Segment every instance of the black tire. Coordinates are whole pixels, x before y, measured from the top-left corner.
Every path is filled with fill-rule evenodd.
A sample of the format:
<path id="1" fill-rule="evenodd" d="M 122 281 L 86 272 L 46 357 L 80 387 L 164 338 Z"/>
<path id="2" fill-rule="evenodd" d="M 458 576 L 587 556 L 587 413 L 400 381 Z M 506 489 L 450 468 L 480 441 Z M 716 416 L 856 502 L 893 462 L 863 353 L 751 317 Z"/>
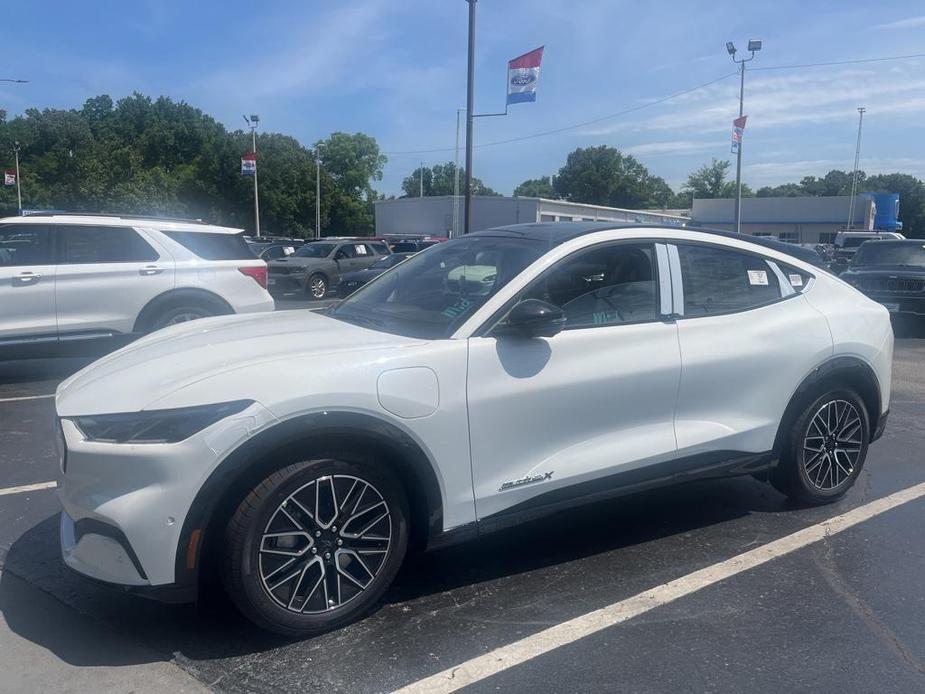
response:
<path id="1" fill-rule="evenodd" d="M 328 291 L 328 282 L 326 277 L 321 273 L 316 273 L 311 275 L 305 287 L 305 293 L 308 299 L 314 299 L 319 300 L 324 298 Z"/>
<path id="2" fill-rule="evenodd" d="M 270 475 L 256 486 L 240 504 L 226 527 L 222 576 L 228 594 L 242 613 L 261 628 L 290 637 L 312 636 L 338 628 L 365 616 L 374 608 L 398 572 L 408 547 L 408 502 L 400 484 L 390 472 L 368 462 L 326 459 L 294 463 Z M 385 510 L 390 514 L 363 531 L 362 527 Z M 331 488 L 340 508 L 333 512 Z M 372 539 L 384 536 L 388 527 L 388 543 Z M 349 539 L 362 530 L 363 539 Z"/>
<path id="3" fill-rule="evenodd" d="M 151 322 L 148 332 L 152 332 L 175 324 L 212 316 L 219 314 L 209 307 L 202 304 L 189 304 L 185 305 L 177 305 L 169 307 L 154 318 Z"/>
<path id="4" fill-rule="evenodd" d="M 793 420 L 786 435 L 778 465 L 771 470 L 770 481 L 775 488 L 798 503 L 815 505 L 829 503 L 842 497 L 853 485 L 863 468 L 870 438 L 869 416 L 863 401 L 854 391 L 847 389 L 832 389 L 809 402 Z"/>

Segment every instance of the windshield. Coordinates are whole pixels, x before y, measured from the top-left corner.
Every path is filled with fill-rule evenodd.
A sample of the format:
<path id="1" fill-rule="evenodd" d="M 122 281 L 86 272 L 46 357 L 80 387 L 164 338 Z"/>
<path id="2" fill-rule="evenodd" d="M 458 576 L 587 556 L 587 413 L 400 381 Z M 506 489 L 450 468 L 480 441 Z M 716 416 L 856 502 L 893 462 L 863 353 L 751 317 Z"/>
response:
<path id="1" fill-rule="evenodd" d="M 324 243 L 307 243 L 300 247 L 294 254 L 297 257 L 321 258 L 329 256 L 334 247 L 334 244 Z"/>
<path id="2" fill-rule="evenodd" d="M 880 240 L 876 237 L 851 237 L 844 239 L 843 248 L 857 248 L 862 244 L 868 241 L 873 241 Z"/>
<path id="3" fill-rule="evenodd" d="M 527 239 L 486 236 L 477 236 L 447 242 L 422 254 L 413 256 L 345 300 L 330 314 L 335 318 L 386 332 L 427 339 L 447 338 L 468 318 L 492 296 L 547 250 L 547 244 Z"/>
<path id="4" fill-rule="evenodd" d="M 853 261 L 852 266 L 869 265 L 903 265 L 925 267 L 925 244 L 916 242 L 910 243 L 876 242 L 878 243 L 866 243 L 860 247 Z"/>

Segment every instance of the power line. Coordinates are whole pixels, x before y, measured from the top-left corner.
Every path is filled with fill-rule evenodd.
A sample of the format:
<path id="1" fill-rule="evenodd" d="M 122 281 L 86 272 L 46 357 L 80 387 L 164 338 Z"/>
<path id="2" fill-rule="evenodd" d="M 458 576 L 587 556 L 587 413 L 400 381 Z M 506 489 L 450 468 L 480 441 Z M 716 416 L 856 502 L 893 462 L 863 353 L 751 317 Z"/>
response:
<path id="1" fill-rule="evenodd" d="M 754 67 L 749 69 L 756 71 L 806 68 L 817 67 L 867 63 L 890 61 L 918 58 L 925 58 L 925 53 L 862 59 L 824 62 L 786 65 Z"/>
<path id="2" fill-rule="evenodd" d="M 637 106 L 629 108 L 586 121 L 550 130 L 508 139 L 476 144 L 473 148 L 482 148 L 525 141 L 572 130 L 639 111 L 668 101 L 683 95 L 697 91 L 734 76 L 738 72 L 732 72 L 691 88 L 685 89 Z M 925 53 L 894 56 L 800 64 L 755 67 L 750 69 L 758 71 L 794 69 L 892 61 L 919 58 L 925 58 Z M 415 155 L 448 152 L 456 151 L 451 147 L 441 148 L 385 152 L 387 156 Z"/>
<path id="3" fill-rule="evenodd" d="M 554 129 L 508 139 L 478 144 L 473 146 L 479 148 L 512 143 L 560 133 L 600 122 L 645 109 L 710 86 L 737 74 L 737 72 L 732 72 L 702 84 L 667 95 L 646 103 L 602 116 L 586 121 Z M 435 149 L 386 152 L 384 154 L 393 156 L 402 155 L 423 154 L 454 151 L 454 148 L 439 148 Z"/>

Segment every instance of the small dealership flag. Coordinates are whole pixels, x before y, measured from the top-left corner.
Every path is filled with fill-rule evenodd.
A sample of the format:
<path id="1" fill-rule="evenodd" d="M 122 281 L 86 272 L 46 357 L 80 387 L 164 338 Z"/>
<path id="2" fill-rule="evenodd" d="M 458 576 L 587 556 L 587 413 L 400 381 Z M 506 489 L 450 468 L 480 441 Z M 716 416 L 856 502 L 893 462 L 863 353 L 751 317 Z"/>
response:
<path id="1" fill-rule="evenodd" d="M 5 170 L 4 177 L 4 185 L 9 186 L 16 185 L 16 173 L 14 169 Z"/>
<path id="2" fill-rule="evenodd" d="M 542 46 L 510 61 L 508 65 L 508 77 L 507 104 L 536 101 L 536 88 L 539 76 L 544 47 Z"/>
<path id="3" fill-rule="evenodd" d="M 746 124 L 747 116 L 742 116 L 734 119 L 733 123 L 734 127 L 732 137 L 731 152 L 736 155 L 739 151 L 745 126 Z"/>
<path id="4" fill-rule="evenodd" d="M 252 176 L 256 174 L 256 169 L 257 165 L 256 158 L 256 153 L 250 152 L 242 156 L 241 161 L 241 174 L 247 176 Z"/>

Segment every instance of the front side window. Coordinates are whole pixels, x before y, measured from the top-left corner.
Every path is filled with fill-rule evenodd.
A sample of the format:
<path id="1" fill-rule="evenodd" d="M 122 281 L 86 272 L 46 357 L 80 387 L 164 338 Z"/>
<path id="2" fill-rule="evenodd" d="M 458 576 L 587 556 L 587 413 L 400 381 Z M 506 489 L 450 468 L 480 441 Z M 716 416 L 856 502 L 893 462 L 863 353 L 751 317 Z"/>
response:
<path id="1" fill-rule="evenodd" d="M 0 267 L 16 267 L 54 264 L 51 251 L 50 230 L 45 225 L 27 224 L 0 225 Z"/>
<path id="2" fill-rule="evenodd" d="M 344 244 L 337 248 L 335 255 L 335 259 L 348 259 L 356 257 L 357 255 L 355 247 L 353 244 Z"/>
<path id="3" fill-rule="evenodd" d="M 415 255 L 343 301 L 329 314 L 334 318 L 366 327 L 407 336 L 428 339 L 447 338 L 492 296 L 548 250 L 548 243 L 531 239 L 488 236 L 473 236 L 444 243 L 428 252 Z"/>
<path id="4" fill-rule="evenodd" d="M 678 245 L 684 300 L 684 318 L 728 313 L 757 307 L 781 299 L 782 291 L 776 274 L 766 261 L 758 256 L 729 249 L 696 245 Z"/>
<path id="5" fill-rule="evenodd" d="M 59 236 L 63 250 L 62 263 L 69 264 L 115 263 L 124 262 L 151 262 L 159 259 L 159 254 L 131 228 L 123 227 L 80 225 L 64 225 L 59 227 Z"/>
<path id="6" fill-rule="evenodd" d="M 561 308 L 566 314 L 565 330 L 577 329 L 656 320 L 658 312 L 658 288 L 654 246 L 650 244 L 615 243 L 598 245 L 573 254 L 559 262 L 534 281 L 521 298 L 535 298 L 551 303 Z"/>

